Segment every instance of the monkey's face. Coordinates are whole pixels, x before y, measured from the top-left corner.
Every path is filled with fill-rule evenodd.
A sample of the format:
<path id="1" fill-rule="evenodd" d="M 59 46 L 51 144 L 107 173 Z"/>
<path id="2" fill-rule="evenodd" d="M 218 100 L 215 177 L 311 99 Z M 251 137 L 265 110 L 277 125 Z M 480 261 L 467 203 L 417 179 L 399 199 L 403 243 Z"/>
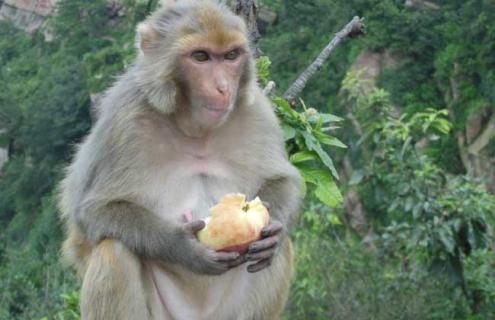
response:
<path id="1" fill-rule="evenodd" d="M 223 122 L 234 108 L 241 77 L 247 56 L 246 52 L 241 46 L 229 46 L 218 48 L 212 46 L 205 45 L 192 48 L 182 55 L 181 60 L 181 76 L 180 80 L 186 105 L 190 110 L 195 120 L 204 126 L 211 127 L 215 127 Z"/>

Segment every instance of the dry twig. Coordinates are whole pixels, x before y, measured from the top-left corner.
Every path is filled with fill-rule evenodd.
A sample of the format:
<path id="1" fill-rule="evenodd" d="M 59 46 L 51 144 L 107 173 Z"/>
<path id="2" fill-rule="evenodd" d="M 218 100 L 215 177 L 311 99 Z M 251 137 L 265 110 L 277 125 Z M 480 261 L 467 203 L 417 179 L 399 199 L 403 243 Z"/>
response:
<path id="1" fill-rule="evenodd" d="M 355 37 L 365 33 L 365 27 L 363 21 L 364 19 L 356 16 L 340 31 L 336 33 L 335 37 L 331 41 L 322 51 L 316 59 L 298 78 L 284 94 L 284 98 L 288 100 L 293 105 L 295 104 L 298 96 L 302 91 L 306 85 L 307 82 L 323 65 L 337 45 L 349 37 Z"/>

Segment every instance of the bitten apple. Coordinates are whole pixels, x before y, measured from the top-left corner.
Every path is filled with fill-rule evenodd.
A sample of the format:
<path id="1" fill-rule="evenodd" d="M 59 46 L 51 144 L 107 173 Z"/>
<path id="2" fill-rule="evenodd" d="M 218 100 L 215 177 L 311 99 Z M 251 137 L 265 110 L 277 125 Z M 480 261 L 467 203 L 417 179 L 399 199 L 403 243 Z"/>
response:
<path id="1" fill-rule="evenodd" d="M 266 226 L 269 222 L 269 214 L 267 209 L 258 197 L 251 201 L 247 202 L 244 194 L 227 194 L 221 199 L 219 203 L 210 209 L 211 217 L 206 219 L 206 226 L 197 233 L 198 240 L 216 251 L 236 251 L 240 253 L 245 253 L 250 243 L 259 239 L 262 228 Z"/>

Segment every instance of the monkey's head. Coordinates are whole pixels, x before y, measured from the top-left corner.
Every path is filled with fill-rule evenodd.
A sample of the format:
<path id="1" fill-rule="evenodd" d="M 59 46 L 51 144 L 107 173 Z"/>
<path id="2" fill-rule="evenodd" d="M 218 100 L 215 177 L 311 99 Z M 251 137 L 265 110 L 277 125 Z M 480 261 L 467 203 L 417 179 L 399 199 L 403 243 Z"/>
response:
<path id="1" fill-rule="evenodd" d="M 246 93 L 251 91 L 249 87 L 255 85 L 254 67 L 245 24 L 243 20 L 234 14 L 224 5 L 208 0 L 182 0 L 168 2 L 138 27 L 138 45 L 141 53 L 138 59 L 138 81 L 150 104 L 162 112 L 168 114 L 175 112 L 188 112 L 193 120 L 206 127 L 214 127 L 220 125 L 238 104 L 249 98 Z"/>

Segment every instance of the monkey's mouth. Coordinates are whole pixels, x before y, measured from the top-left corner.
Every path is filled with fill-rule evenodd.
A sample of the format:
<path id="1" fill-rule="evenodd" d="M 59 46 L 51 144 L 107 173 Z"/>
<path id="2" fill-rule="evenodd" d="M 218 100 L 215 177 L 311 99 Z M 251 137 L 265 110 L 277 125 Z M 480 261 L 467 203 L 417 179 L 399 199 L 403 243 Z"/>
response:
<path id="1" fill-rule="evenodd" d="M 226 108 L 218 108 L 206 105 L 204 106 L 203 106 L 209 114 L 216 118 L 222 117 L 223 115 L 227 113 L 228 109 L 228 107 Z"/>

